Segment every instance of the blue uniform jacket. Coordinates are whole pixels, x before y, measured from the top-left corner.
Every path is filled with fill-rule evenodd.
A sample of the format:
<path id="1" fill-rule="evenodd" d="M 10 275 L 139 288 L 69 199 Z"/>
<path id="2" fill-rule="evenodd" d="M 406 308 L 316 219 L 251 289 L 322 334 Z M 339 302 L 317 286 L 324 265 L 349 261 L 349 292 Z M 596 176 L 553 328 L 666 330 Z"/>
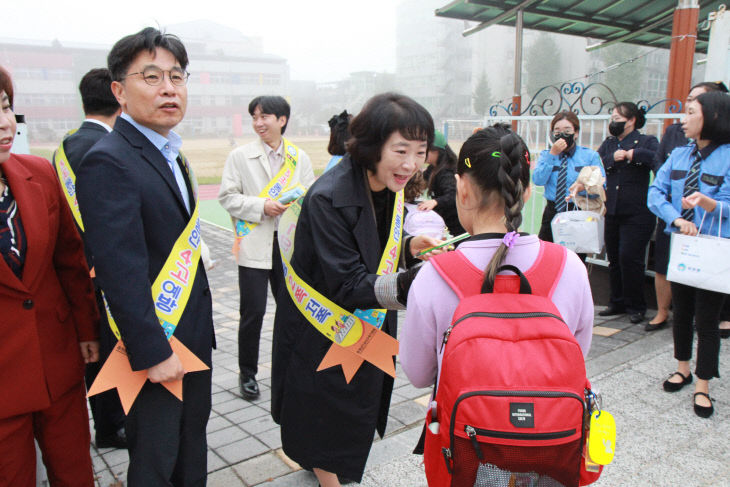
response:
<path id="1" fill-rule="evenodd" d="M 555 195 L 557 180 L 561 162 L 560 156 L 551 154 L 549 150 L 543 150 L 540 154 L 538 161 L 532 175 L 532 180 L 534 184 L 545 187 L 544 196 L 549 201 L 555 201 Z M 605 178 L 605 171 L 598 153 L 588 148 L 576 145 L 575 149 L 568 158 L 568 163 L 567 184 L 568 188 L 574 183 L 583 167 L 590 166 L 599 166 L 602 174 Z"/>
<path id="2" fill-rule="evenodd" d="M 695 145 L 690 145 L 676 148 L 658 172 L 655 179 L 648 192 L 648 206 L 651 211 L 667 223 L 666 233 L 678 230 L 670 224 L 675 220 L 681 217 L 681 204 L 686 176 L 692 162 Z M 700 172 L 699 191 L 717 201 L 717 205 L 714 211 L 707 216 L 700 232 L 704 234 L 717 235 L 721 211 L 722 215 L 721 235 L 726 238 L 730 237 L 730 165 L 730 143 L 716 147 L 707 158 L 701 161 Z M 694 210 L 694 223 L 699 227 L 706 212 L 698 205 Z"/>

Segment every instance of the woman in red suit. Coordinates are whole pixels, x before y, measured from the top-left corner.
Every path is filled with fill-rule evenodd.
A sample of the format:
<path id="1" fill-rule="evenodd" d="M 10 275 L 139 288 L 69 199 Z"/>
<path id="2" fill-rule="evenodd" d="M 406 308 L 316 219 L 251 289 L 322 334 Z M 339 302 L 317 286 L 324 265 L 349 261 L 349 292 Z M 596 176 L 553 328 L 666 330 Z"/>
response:
<path id="1" fill-rule="evenodd" d="M 51 165 L 43 158 L 9 153 L 17 127 L 12 109 L 13 89 L 9 74 L 0 66 L 0 392 L 0 486 L 35 487 L 35 439 L 39 442 L 51 486 L 93 486 L 93 471 L 89 452 L 90 436 L 84 384 L 84 362 L 98 361 L 98 312 L 81 242 L 70 210 Z"/>

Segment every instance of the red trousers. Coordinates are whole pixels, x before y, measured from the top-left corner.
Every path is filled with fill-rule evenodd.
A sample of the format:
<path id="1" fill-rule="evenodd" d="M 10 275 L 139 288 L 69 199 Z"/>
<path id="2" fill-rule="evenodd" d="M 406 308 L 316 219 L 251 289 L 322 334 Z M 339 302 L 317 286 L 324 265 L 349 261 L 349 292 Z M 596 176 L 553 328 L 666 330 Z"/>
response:
<path id="1" fill-rule="evenodd" d="M 88 413 L 83 382 L 79 384 L 52 403 L 50 407 L 43 410 L 7 418 L 0 418 L 0 487 L 36 487 L 36 458 L 34 438 L 38 441 L 51 487 L 94 487 L 93 472 L 90 454 L 90 437 Z"/>

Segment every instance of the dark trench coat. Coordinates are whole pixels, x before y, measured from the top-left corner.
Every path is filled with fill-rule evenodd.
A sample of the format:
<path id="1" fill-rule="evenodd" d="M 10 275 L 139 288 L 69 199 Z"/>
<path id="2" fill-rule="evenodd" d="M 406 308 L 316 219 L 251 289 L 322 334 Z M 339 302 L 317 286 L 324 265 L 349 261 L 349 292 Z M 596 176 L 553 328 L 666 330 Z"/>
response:
<path id="1" fill-rule="evenodd" d="M 332 342 L 306 321 L 294 305 L 286 289 L 282 287 L 275 318 L 272 357 L 272 417 L 280 425 L 284 452 L 304 468 L 320 468 L 357 481 L 361 479 L 376 429 L 382 438 L 385 430 L 394 379 L 366 361 L 347 385 L 341 367 L 337 366 L 317 372 L 317 368 Z M 346 310 L 379 308 L 374 291 L 377 268 L 382 252 L 367 184 L 362 170 L 346 156 L 340 163 L 318 179 L 305 196 L 297 227 L 292 265 L 303 280 Z M 395 338 L 397 327 L 396 312 L 389 311 L 382 329 Z"/>

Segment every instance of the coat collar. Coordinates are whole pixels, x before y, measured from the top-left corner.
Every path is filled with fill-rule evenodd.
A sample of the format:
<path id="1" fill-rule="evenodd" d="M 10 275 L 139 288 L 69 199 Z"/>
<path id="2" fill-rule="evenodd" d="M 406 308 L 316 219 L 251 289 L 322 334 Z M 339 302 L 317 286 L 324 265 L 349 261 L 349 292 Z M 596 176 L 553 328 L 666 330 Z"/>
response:
<path id="1" fill-rule="evenodd" d="M 153 167 L 161 176 L 175 196 L 179 204 L 180 208 L 186 216 L 189 216 L 185 203 L 174 176 L 167 161 L 160 151 L 152 144 L 149 139 L 131 124 L 121 117 L 118 117 L 114 127 L 114 131 L 120 134 L 133 147 L 138 150 L 143 159 Z"/>
<path id="2" fill-rule="evenodd" d="M 0 283 L 17 290 L 26 292 L 42 268 L 43 256 L 47 251 L 48 245 L 48 234 L 46 230 L 49 225 L 48 202 L 43 198 L 44 192 L 40 183 L 35 181 L 32 171 L 28 170 L 18 157 L 11 154 L 10 158 L 2 164 L 2 168 L 17 204 L 27 241 L 27 247 L 22 280 L 18 279 L 6 263 L 0 259 Z"/>

